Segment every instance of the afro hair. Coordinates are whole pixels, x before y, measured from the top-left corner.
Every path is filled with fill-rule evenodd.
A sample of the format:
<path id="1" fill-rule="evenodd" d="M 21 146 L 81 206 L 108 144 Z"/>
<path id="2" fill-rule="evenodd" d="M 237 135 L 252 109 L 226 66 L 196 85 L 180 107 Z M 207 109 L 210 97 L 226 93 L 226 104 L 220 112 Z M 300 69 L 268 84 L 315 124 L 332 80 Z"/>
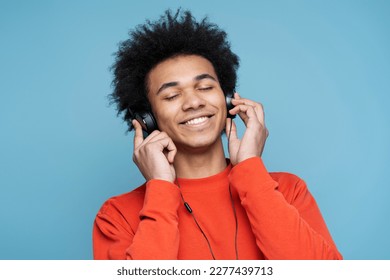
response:
<path id="1" fill-rule="evenodd" d="M 206 17 L 198 23 L 189 11 L 183 11 L 179 10 L 174 14 L 169 10 L 155 22 L 147 21 L 129 32 L 129 38 L 119 44 L 119 50 L 115 53 L 116 59 L 112 67 L 114 75 L 112 84 L 114 89 L 109 96 L 111 104 L 116 103 L 118 114 L 124 113 L 123 118 L 127 123 L 129 132 L 134 128 L 131 123 L 135 113 L 151 111 L 150 105 L 147 95 L 148 91 L 147 82 L 148 73 L 158 64 L 166 59 L 181 55 L 198 55 L 207 59 L 212 63 L 217 75 L 222 89 L 225 93 L 234 91 L 237 79 L 236 73 L 239 65 L 239 57 L 231 51 L 226 32 L 220 29 L 217 25 L 210 23 Z"/>

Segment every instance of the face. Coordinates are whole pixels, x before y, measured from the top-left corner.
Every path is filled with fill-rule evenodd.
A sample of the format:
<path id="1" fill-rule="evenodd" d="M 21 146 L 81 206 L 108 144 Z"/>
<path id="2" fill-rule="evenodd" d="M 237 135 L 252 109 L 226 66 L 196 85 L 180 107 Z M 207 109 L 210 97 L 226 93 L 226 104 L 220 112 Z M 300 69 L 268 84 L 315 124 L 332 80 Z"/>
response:
<path id="1" fill-rule="evenodd" d="M 156 118 L 160 130 L 166 132 L 172 139 L 178 149 L 183 148 L 189 148 L 198 149 L 210 147 L 221 141 L 220 136 L 225 124 L 226 118 L 226 107 L 225 98 L 213 66 L 208 60 L 200 56 L 192 55 L 183 55 L 168 59 L 160 63 L 149 72 L 148 79 L 148 96 L 152 109 L 153 113 Z"/>

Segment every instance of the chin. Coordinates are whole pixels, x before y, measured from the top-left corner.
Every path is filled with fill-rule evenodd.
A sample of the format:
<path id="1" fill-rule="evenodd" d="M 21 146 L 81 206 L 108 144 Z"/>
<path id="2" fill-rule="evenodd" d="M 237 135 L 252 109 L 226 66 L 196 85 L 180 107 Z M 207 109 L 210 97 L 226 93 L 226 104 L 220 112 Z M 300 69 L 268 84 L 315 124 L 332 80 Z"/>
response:
<path id="1" fill-rule="evenodd" d="M 199 138 L 195 135 L 188 135 L 185 139 L 181 139 L 176 142 L 174 141 L 178 148 L 182 148 L 186 150 L 204 151 L 207 150 L 211 149 L 219 145 L 219 143 L 222 143 L 221 135 L 220 133 L 216 133 L 216 134 L 212 136 L 211 135 L 205 136 L 207 135 L 199 135 Z"/>

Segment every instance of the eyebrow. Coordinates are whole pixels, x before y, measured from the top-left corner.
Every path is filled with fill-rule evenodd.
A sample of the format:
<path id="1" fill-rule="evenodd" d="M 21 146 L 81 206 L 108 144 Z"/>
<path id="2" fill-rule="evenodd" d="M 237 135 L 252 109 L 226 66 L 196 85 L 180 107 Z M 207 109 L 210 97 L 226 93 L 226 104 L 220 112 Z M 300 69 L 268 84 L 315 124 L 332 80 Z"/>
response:
<path id="1" fill-rule="evenodd" d="M 168 88 L 173 87 L 179 85 L 179 82 L 175 81 L 172 82 L 164 83 L 158 90 L 156 94 L 157 95 L 162 91 Z M 203 74 L 202 74 L 195 76 L 193 80 L 195 81 L 199 81 L 205 79 L 210 79 L 214 81 L 218 81 L 212 75 L 205 73 Z"/>
<path id="2" fill-rule="evenodd" d="M 194 80 L 199 81 L 203 79 L 210 79 L 214 81 L 216 81 L 216 80 L 212 75 L 205 73 L 203 74 L 201 74 L 195 77 Z"/>
<path id="3" fill-rule="evenodd" d="M 156 94 L 157 95 L 162 91 L 170 87 L 173 87 L 178 85 L 180 83 L 176 82 L 167 82 L 169 83 L 164 83 L 159 89 Z"/>

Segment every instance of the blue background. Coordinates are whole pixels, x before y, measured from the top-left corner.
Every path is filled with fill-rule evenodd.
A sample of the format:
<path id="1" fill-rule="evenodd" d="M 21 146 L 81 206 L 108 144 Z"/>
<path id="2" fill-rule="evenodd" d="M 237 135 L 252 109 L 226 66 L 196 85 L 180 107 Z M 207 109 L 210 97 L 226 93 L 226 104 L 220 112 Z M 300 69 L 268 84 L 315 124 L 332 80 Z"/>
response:
<path id="1" fill-rule="evenodd" d="M 231 1 L 148 1 L 1 1 L 0 6 L 0 187 L 0 259 L 92 259 L 91 230 L 95 214 L 107 198 L 130 190 L 144 181 L 132 161 L 132 133 L 126 134 L 126 125 L 116 115 L 114 106 L 110 106 L 107 96 L 111 91 L 112 74 L 109 70 L 119 41 L 126 39 L 128 30 L 148 18 L 155 19 L 167 8 L 188 7 L 198 18 L 207 15 L 228 33 L 234 50 L 241 58 L 238 89 L 241 95 L 263 103 L 270 133 L 263 157 L 269 171 L 286 171 L 297 174 L 305 180 L 316 199 L 336 243 L 346 259 L 390 259 L 389 182 L 390 150 L 389 108 L 390 70 L 390 1 Z"/>

